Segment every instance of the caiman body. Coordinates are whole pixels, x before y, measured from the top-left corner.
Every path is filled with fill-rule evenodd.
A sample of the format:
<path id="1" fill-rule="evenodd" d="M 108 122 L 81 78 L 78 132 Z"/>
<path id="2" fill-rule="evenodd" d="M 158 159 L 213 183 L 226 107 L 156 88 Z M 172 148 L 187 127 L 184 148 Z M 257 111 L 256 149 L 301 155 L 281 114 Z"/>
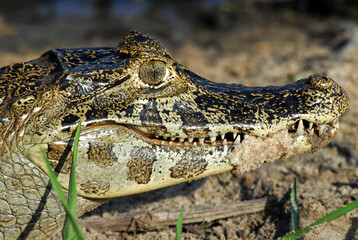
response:
<path id="1" fill-rule="evenodd" d="M 349 102 L 347 94 L 337 83 L 325 76 L 316 75 L 282 87 L 247 87 L 240 85 L 217 84 L 201 78 L 174 60 L 161 45 L 147 35 L 132 31 L 117 47 L 106 48 L 56 49 L 47 52 L 36 60 L 0 68 L 0 239 L 43 239 L 57 232 L 64 220 L 64 211 L 51 187 L 40 151 L 41 146 L 45 150 L 62 186 L 67 189 L 72 155 L 71 149 L 74 130 L 81 120 L 82 124 L 76 172 L 78 195 L 78 216 L 111 198 L 147 191 L 234 169 L 243 172 L 253 169 L 266 162 L 285 157 L 317 151 L 333 139 L 338 130 L 338 118 L 345 110 Z"/>

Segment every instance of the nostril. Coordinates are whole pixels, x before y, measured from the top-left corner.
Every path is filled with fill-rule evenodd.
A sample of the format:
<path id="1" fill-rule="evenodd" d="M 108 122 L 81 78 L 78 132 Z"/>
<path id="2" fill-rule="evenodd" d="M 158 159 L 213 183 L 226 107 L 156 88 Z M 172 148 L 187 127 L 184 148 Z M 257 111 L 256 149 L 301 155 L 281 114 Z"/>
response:
<path id="1" fill-rule="evenodd" d="M 333 80 L 328 77 L 329 76 L 317 74 L 312 74 L 314 75 L 309 76 L 308 81 L 310 85 L 316 89 L 321 90 L 326 90 L 330 88 L 334 83 Z"/>

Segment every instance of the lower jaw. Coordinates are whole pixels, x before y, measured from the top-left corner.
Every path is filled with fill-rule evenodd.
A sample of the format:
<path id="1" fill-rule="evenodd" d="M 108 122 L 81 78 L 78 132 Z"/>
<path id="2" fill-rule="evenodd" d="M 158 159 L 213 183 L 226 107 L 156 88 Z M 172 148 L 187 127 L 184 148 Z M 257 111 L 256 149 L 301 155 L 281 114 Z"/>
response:
<path id="1" fill-rule="evenodd" d="M 270 162 L 278 159 L 291 157 L 307 153 L 312 153 L 317 151 L 329 143 L 337 134 L 339 127 L 338 121 L 335 121 L 334 124 L 328 124 L 324 126 L 317 125 L 317 129 L 303 128 L 298 123 L 297 130 L 288 129 L 284 129 L 274 133 L 271 133 L 264 137 L 259 137 L 247 134 L 241 135 L 240 141 L 226 141 L 225 145 L 223 140 L 219 142 L 198 144 L 197 142 L 189 142 L 189 140 L 179 141 L 173 141 L 166 139 L 151 138 L 149 135 L 145 136 L 138 134 L 138 131 L 134 131 L 143 140 L 149 143 L 161 146 L 175 150 L 179 149 L 187 151 L 215 151 L 223 153 L 228 164 L 239 173 L 243 173 L 256 168 L 266 162 Z"/>

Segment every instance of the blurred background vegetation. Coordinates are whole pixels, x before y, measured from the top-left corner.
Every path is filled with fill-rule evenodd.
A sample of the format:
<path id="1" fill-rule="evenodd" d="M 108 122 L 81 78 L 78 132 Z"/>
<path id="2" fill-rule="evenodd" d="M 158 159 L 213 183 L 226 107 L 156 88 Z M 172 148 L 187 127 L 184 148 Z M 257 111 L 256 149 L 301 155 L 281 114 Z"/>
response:
<path id="1" fill-rule="evenodd" d="M 358 19 L 358 1 L 352 0 L 194 0 L 169 1 L 165 0 L 122 0 L 118 1 L 110 0 L 52 0 L 16 1 L 0 0 L 0 44 L 15 52 L 25 50 L 30 45 L 34 48 L 44 48 L 50 42 L 59 47 L 71 44 L 75 47 L 81 45 L 79 40 L 83 39 L 90 45 L 96 45 L 96 38 L 101 38 L 110 42 L 117 41 L 132 29 L 148 32 L 156 37 L 160 36 L 173 44 L 181 42 L 186 36 L 197 33 L 198 29 L 203 29 L 211 31 L 230 31 L 245 26 L 250 26 L 252 22 L 273 20 L 298 24 L 310 18 L 316 18 L 324 20 L 337 18 L 354 20 Z"/>

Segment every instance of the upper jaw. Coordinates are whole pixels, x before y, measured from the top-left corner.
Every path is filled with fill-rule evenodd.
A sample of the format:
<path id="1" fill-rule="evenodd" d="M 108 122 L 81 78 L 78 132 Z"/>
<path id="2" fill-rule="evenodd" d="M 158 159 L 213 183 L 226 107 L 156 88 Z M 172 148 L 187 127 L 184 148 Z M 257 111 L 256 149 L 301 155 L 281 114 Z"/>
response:
<path id="1" fill-rule="evenodd" d="M 239 85 L 217 84 L 212 83 L 208 84 L 204 81 L 196 82 L 197 87 L 187 93 L 165 98 L 142 98 L 132 103 L 133 111 L 124 111 L 107 118 L 107 120 L 99 120 L 97 125 L 108 125 L 106 121 L 128 127 L 135 134 L 145 140 L 160 145 L 167 145 L 180 147 L 185 146 L 209 146 L 234 145 L 242 142 L 245 137 L 251 136 L 264 138 L 283 130 L 293 134 L 305 135 L 308 139 L 314 136 L 324 137 L 323 130 L 332 131 L 338 127 L 338 118 L 348 105 L 348 96 L 341 87 L 332 80 L 321 76 L 313 75 L 296 83 L 280 87 L 251 88 Z M 84 124 L 91 123 L 91 119 L 85 119 Z M 334 94 L 330 94 L 331 89 Z"/>
<path id="2" fill-rule="evenodd" d="M 142 101 L 136 108 L 140 108 L 150 118 L 136 124 L 130 124 L 122 123 L 130 128 L 136 134 L 145 140 L 160 145 L 166 145 L 181 147 L 229 146 L 239 144 L 247 137 L 267 138 L 280 131 L 286 131 L 293 136 L 302 136 L 308 139 L 320 138 L 322 142 L 329 138 L 325 132 L 336 132 L 339 126 L 338 118 L 348 105 L 349 99 L 345 91 L 331 79 L 320 75 L 314 75 L 295 83 L 280 87 L 251 88 L 239 85 L 217 84 L 212 83 L 208 84 L 206 80 L 197 81 L 197 88 L 191 92 L 174 97 L 169 100 L 155 99 Z M 170 112 L 172 118 L 168 120 L 168 114 L 162 110 L 166 106 L 165 111 Z M 153 117 L 159 117 L 159 120 Z"/>

